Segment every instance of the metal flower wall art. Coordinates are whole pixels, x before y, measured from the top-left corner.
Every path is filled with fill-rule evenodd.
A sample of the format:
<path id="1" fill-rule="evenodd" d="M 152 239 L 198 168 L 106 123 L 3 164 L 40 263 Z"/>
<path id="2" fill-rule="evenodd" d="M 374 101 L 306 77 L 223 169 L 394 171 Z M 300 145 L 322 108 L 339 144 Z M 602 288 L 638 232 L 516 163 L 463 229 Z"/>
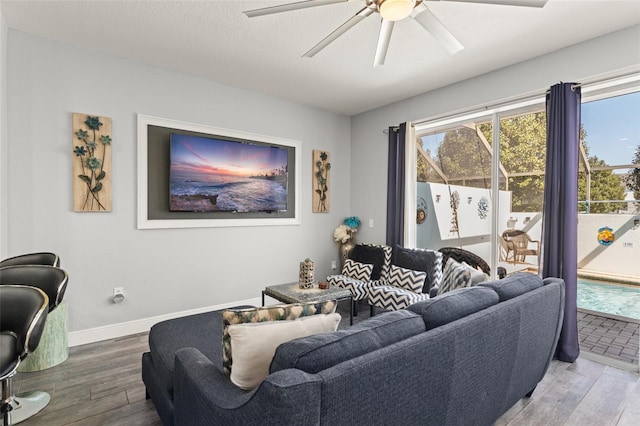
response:
<path id="1" fill-rule="evenodd" d="M 477 212 L 480 219 L 485 219 L 488 217 L 489 209 L 489 205 L 488 200 L 487 198 L 483 196 L 479 201 L 477 207 Z"/>
<path id="2" fill-rule="evenodd" d="M 72 113 L 73 135 L 73 172 L 74 176 L 73 183 L 73 197 L 74 211 L 79 212 L 102 211 L 111 211 L 112 206 L 111 187 L 111 118 L 77 113 Z"/>
<path id="3" fill-rule="evenodd" d="M 313 176 L 312 180 L 313 184 L 313 204 L 312 208 L 314 213 L 325 213 L 329 212 L 329 172 L 331 168 L 331 165 L 329 161 L 329 154 L 327 151 L 313 150 Z"/>

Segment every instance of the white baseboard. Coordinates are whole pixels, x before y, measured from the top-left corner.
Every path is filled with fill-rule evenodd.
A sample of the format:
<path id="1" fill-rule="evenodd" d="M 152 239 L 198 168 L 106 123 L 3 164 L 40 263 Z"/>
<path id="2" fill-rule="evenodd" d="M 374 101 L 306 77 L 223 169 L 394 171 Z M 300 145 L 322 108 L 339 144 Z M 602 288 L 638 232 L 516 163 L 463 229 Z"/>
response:
<path id="1" fill-rule="evenodd" d="M 159 322 L 180 317 L 223 309 L 234 306 L 245 305 L 261 306 L 261 298 L 256 298 L 239 301 L 173 313 L 147 318 L 120 323 L 72 332 L 68 332 L 68 343 L 70 347 L 82 345 L 96 342 L 130 335 L 149 331 L 152 326 Z"/>

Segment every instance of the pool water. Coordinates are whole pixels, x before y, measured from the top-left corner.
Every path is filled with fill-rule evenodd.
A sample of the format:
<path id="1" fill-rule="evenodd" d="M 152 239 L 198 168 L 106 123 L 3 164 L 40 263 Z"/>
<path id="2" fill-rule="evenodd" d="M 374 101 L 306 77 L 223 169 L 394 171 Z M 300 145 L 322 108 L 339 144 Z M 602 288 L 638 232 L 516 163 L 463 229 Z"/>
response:
<path id="1" fill-rule="evenodd" d="M 640 320 L 640 286 L 630 286 L 607 283 L 582 279 L 578 279 L 577 298 L 577 306 L 581 308 Z"/>

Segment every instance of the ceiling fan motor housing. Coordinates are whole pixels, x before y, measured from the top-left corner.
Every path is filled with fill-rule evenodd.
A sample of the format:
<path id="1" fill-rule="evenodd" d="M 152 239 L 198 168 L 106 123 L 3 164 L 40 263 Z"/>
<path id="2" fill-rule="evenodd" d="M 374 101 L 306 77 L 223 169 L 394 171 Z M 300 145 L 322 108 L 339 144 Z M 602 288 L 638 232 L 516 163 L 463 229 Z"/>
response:
<path id="1" fill-rule="evenodd" d="M 378 11 L 383 18 L 390 21 L 398 21 L 408 17 L 416 6 L 416 0 L 372 0 L 377 4 Z"/>

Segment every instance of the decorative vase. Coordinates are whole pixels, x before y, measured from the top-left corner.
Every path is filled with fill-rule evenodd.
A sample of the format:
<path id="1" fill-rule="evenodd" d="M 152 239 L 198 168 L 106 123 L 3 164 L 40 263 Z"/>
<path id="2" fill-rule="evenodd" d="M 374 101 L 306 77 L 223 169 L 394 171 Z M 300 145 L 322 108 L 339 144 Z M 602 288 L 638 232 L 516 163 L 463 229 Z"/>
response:
<path id="1" fill-rule="evenodd" d="M 345 262 L 349 257 L 350 252 L 352 251 L 355 246 L 355 243 L 350 240 L 348 242 L 342 243 L 339 250 L 340 252 L 341 266 L 344 266 Z"/>
<path id="2" fill-rule="evenodd" d="M 302 289 L 311 289 L 314 285 L 314 262 L 307 258 L 304 262 L 300 262 L 299 277 L 299 287 Z"/>

